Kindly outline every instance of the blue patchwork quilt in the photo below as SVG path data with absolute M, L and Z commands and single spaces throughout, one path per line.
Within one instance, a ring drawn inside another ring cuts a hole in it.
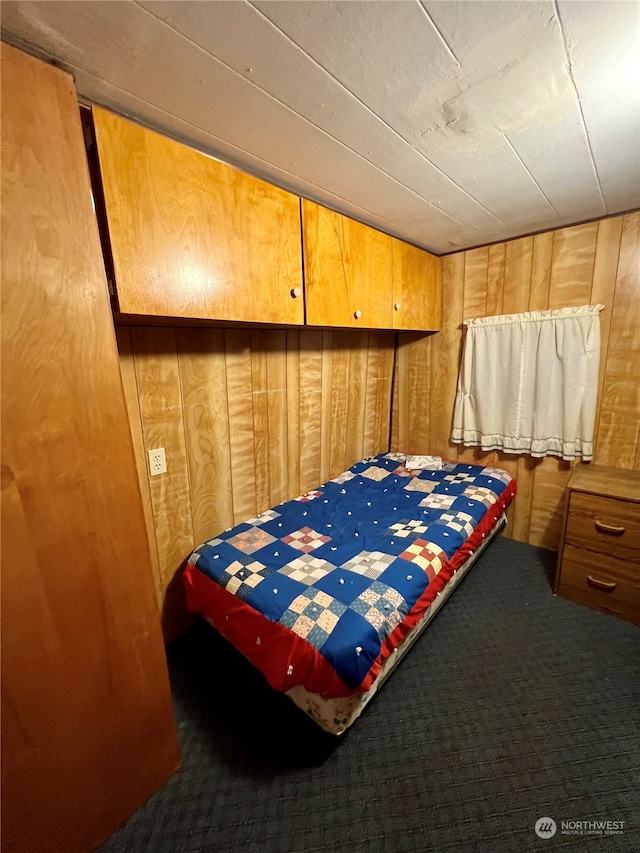
M 496 523 L 515 493 L 515 483 L 506 472 L 491 467 L 446 463 L 443 470 L 407 469 L 404 454 L 388 453 L 365 459 L 318 488 L 275 507 L 228 530 L 194 550 L 184 575 L 189 608 L 204 615 L 261 670 L 273 687 L 286 691 L 297 683 L 327 699 L 369 689 L 386 658 L 422 616 L 437 593 Z

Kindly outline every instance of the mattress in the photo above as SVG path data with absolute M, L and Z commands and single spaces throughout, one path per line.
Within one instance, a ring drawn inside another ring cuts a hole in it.
M 394 658 L 415 638 L 418 628 L 434 613 L 445 590 L 453 588 L 458 571 L 469 565 L 498 523 L 515 493 L 515 483 L 506 472 L 490 467 L 445 462 L 441 470 L 407 467 L 405 454 L 389 453 L 366 458 L 335 478 L 294 499 L 275 506 L 205 542 L 193 551 L 183 575 L 189 609 L 203 616 L 260 670 L 273 689 L 286 693 L 328 731 L 344 730 L 353 712 L 362 710 L 362 697 L 372 694 Z

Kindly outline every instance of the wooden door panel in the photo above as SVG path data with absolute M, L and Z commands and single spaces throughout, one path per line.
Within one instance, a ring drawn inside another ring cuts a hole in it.
M 441 319 L 441 259 L 427 252 L 397 239 L 392 239 L 392 251 L 393 265 L 392 269 L 393 293 L 393 328 L 399 330 L 426 330 L 435 331 L 440 329 Z
M 119 306 L 122 313 L 290 324 L 302 324 L 303 316 L 299 199 L 291 194 L 219 162 L 199 152 L 96 107 L 93 114 Z
M 302 201 L 303 239 L 305 274 L 306 320 L 309 325 L 373 328 L 392 328 L 391 307 L 391 238 L 385 234 L 307 200 Z

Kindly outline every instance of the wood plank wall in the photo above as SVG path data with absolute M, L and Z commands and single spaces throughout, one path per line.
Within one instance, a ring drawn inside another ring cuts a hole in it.
M 136 326 L 118 326 L 116 331 L 150 545 L 167 640 L 181 632 L 184 619 L 180 571 L 194 546 L 265 509 L 304 492 L 337 475 L 363 457 L 388 450 L 395 333 L 352 330 L 264 330 Z M 167 474 L 149 477 L 147 450 L 164 446 L 167 458 Z
M 398 341 L 392 424 L 392 450 L 437 454 L 449 459 L 495 464 L 509 471 L 518 481 L 518 495 L 511 510 L 507 535 L 530 544 L 555 550 L 558 546 L 565 487 L 573 465 L 553 457 L 535 459 L 465 448 L 449 441 L 463 336 L 463 321 L 475 317 L 601 303 L 606 307 L 600 314 L 602 335 L 598 401 L 596 417 L 594 463 L 616 467 L 640 468 L 640 317 L 640 212 L 629 214 L 450 255 L 443 258 L 442 305 L 442 332 L 431 336 L 401 335 Z

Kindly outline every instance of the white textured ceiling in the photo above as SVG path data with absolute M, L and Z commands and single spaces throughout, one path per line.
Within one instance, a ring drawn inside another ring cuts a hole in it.
M 559 0 L 555 2 L 464 2 L 419 0 L 254 0 L 133 2 L 5 2 L 0 7 L 3 38 L 56 60 L 73 73 L 80 96 L 136 119 L 272 182 L 440 254 L 640 207 L 640 8 L 636 0 Z

